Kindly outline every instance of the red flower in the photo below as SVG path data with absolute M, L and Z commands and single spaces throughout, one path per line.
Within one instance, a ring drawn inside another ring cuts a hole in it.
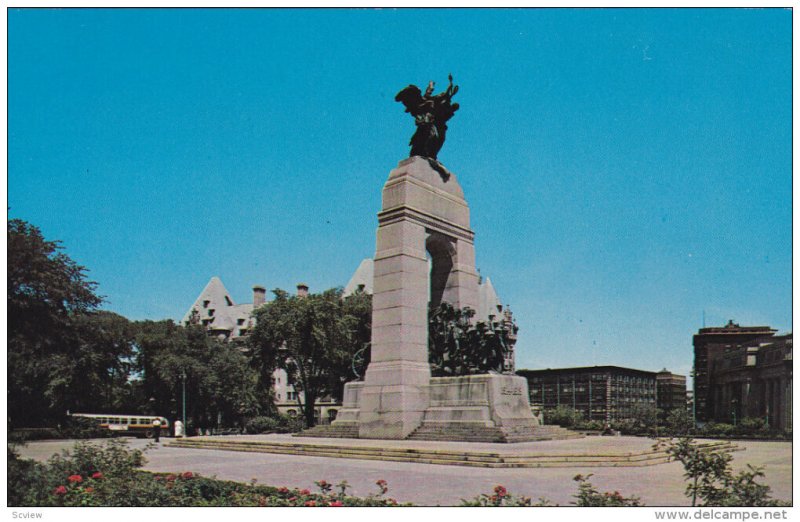
M 380 480 L 376 481 L 376 484 L 382 487 L 387 485 L 387 481 L 383 479 L 378 479 Z
M 507 496 L 507 492 L 506 488 L 501 485 L 497 485 L 494 489 L 495 494 L 500 498 Z
M 167 475 L 166 479 L 168 482 L 172 482 L 176 480 L 176 476 L 174 474 L 171 474 Z
M 68 477 L 68 481 L 71 483 L 81 483 L 83 480 L 81 476 L 76 474 L 77 475 L 72 475 Z
M 297 500 L 297 497 L 295 496 L 293 496 L 288 499 L 291 502 L 293 502 Z
M 67 492 L 67 490 L 65 486 L 63 485 L 61 485 L 56 488 L 55 488 L 53 493 L 57 495 L 65 495 Z
M 306 489 L 300 490 L 300 495 L 304 495 L 305 496 L 310 495 L 310 490 Z
M 281 487 L 276 490 L 280 493 L 285 494 L 289 492 L 289 489 L 286 487 Z
M 333 507 L 342 507 L 343 505 L 343 503 L 341 501 L 337 500 L 338 501 L 329 502 L 328 506 Z
M 190 479 L 194 476 L 192 472 L 188 471 L 181 474 L 181 478 L 186 479 Z
M 103 478 L 103 474 L 100 472 L 96 472 L 90 477 L 93 479 L 101 479 Z
M 86 487 L 84 490 L 84 492 L 88 493 L 92 493 L 94 490 L 94 488 L 92 487 Z
M 313 500 L 308 500 L 310 501 L 306 501 L 305 504 L 306 507 L 316 507 L 316 502 Z

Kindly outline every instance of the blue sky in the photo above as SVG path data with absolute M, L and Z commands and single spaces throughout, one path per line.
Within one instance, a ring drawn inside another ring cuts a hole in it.
M 413 123 L 393 97 L 403 86 L 435 80 L 444 89 L 449 71 L 455 76 L 461 108 L 452 121 L 439 159 L 457 175 L 470 205 L 478 267 L 512 308 L 520 326 L 517 360 L 520 369 L 605 364 L 688 373 L 692 363 L 691 336 L 702 324 L 721 325 L 729 320 L 791 331 L 791 11 L 785 10 L 673 9 L 640 10 L 391 10 L 9 10 L 8 18 L 8 214 L 39 226 L 47 238 L 62 240 L 68 254 L 88 269 L 110 309 L 132 319 L 180 318 L 212 276 L 219 275 L 237 302 L 250 302 L 252 284 L 291 289 L 302 280 L 314 291 L 345 284 L 362 259 L 373 255 L 381 188 L 390 170 L 406 156 Z

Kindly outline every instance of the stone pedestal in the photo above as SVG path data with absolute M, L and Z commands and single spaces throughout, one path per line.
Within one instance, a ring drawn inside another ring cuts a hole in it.
M 495 374 L 431 379 L 428 352 L 428 306 L 448 302 L 458 308 L 469 307 L 477 311 L 478 295 L 478 275 L 475 269 L 474 236 L 469 224 L 469 209 L 455 176 L 435 170 L 425 158 L 413 157 L 403 161 L 391 172 L 383 190 L 374 262 L 371 359 L 363 382 L 346 384 L 344 402 L 331 431 L 348 436 L 357 429 L 358 438 L 403 439 L 412 435 L 435 440 L 530 441 L 537 423 L 530 411 L 526 380 L 521 377 Z
M 358 420 L 360 438 L 404 439 L 421 424 L 424 413 L 429 405 L 430 370 L 428 360 L 428 303 L 444 300 L 456 306 L 477 308 L 478 277 L 474 264 L 473 232 L 469 229 L 469 209 L 455 175 L 443 176 L 425 158 L 413 157 L 403 161 L 391 172 L 383 190 L 374 264 L 371 360 L 360 395 Z M 427 253 L 431 255 L 433 268 L 429 269 Z

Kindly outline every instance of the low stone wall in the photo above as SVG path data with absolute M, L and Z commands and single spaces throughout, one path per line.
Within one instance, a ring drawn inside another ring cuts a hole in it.
M 457 377 L 440 377 L 432 378 L 428 386 L 430 402 L 425 411 L 422 421 L 423 425 L 467 425 L 506 428 L 531 427 L 541 424 L 532 414 L 528 398 L 527 380 L 519 375 L 483 374 Z M 359 420 L 361 392 L 364 386 L 364 382 L 352 382 L 345 385 L 343 404 L 333 425 L 357 424 Z
M 515 375 L 484 374 L 458 377 L 440 377 L 431 379 L 430 390 L 431 401 L 423 419 L 423 424 L 436 423 L 474 423 L 486 426 L 504 427 L 531 426 L 538 425 L 530 409 L 526 379 Z
M 342 405 L 338 412 L 337 418 L 332 424 L 334 425 L 357 424 L 359 419 L 361 390 L 362 392 L 364 385 L 363 381 L 345 383 Z

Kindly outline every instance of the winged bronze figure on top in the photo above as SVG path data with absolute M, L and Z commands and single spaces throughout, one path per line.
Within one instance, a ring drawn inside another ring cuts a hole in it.
M 459 103 L 451 103 L 452 98 L 458 91 L 459 87 L 453 85 L 453 76 L 449 74 L 449 87 L 441 94 L 433 95 L 435 83 L 430 81 L 424 94 L 416 85 L 409 85 L 398 93 L 395 97 L 395 101 L 399 101 L 406 107 L 406 111 L 415 118 L 416 130 L 409 143 L 411 147 L 410 156 L 421 156 L 433 160 L 437 160 L 437 155 L 445 140 L 447 128 L 446 122 L 452 117 L 459 107 Z

